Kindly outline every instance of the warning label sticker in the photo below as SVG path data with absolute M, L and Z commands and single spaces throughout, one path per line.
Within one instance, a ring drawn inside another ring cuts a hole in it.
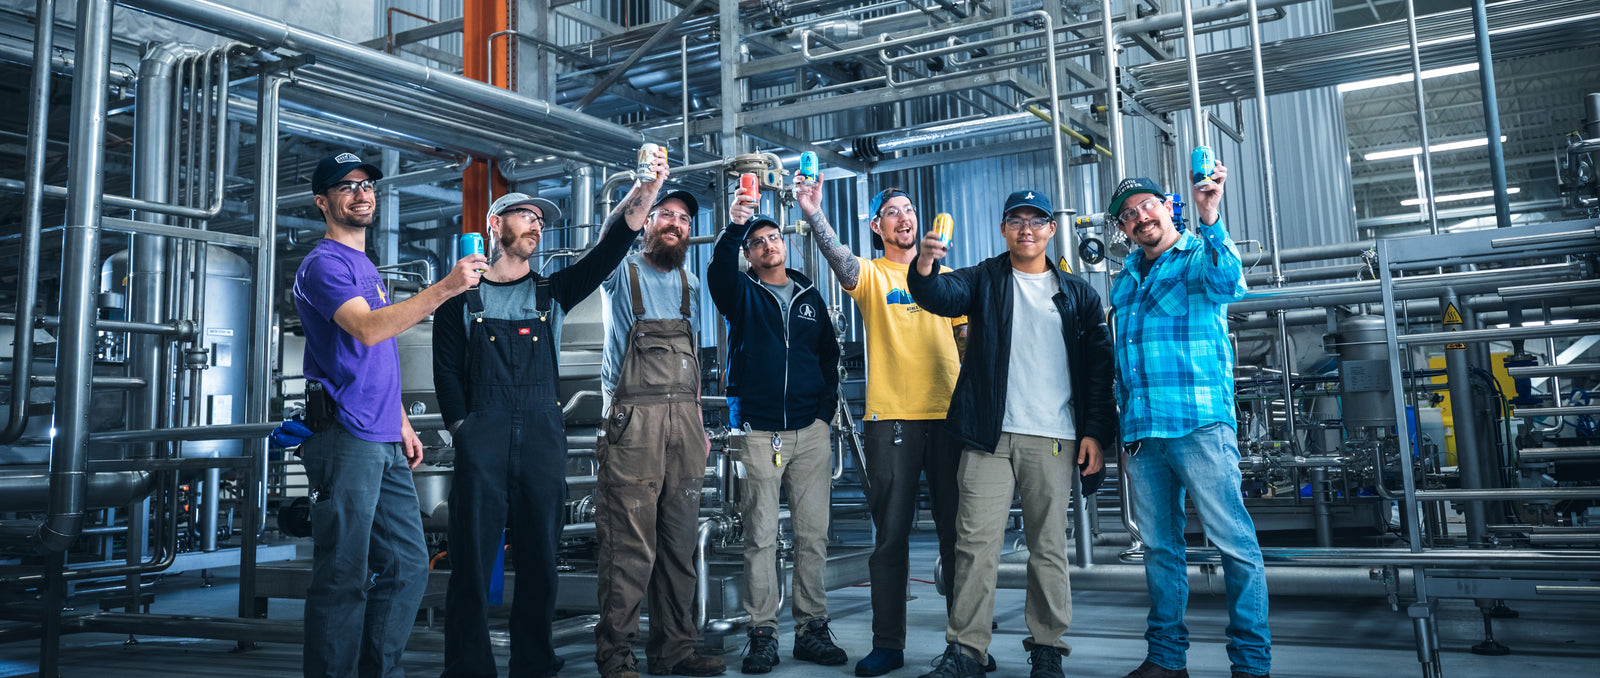
M 1463 320 L 1461 315 L 1453 302 L 1447 305 L 1443 318 L 1443 324 L 1462 324 Z

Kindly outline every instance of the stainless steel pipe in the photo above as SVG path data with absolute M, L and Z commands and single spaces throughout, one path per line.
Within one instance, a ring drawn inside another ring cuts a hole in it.
M 34 67 L 30 78 L 27 146 L 25 164 L 26 190 L 22 208 L 24 219 L 17 284 L 17 321 L 13 337 L 13 380 L 10 391 L 9 415 L 5 428 L 0 431 L 0 444 L 9 444 L 22 436 L 28 424 L 28 409 L 31 399 L 31 377 L 34 348 L 33 333 L 34 307 L 37 301 L 45 159 L 48 140 L 48 120 L 52 70 L 49 66 L 53 51 L 54 35 L 54 0 L 37 0 L 35 17 L 46 17 L 35 21 L 33 56 Z
M 72 123 L 69 150 L 69 196 L 61 263 L 61 308 L 63 317 L 58 344 L 57 377 L 57 435 L 52 444 L 50 512 L 39 532 L 42 545 L 52 552 L 64 552 L 77 538 L 83 526 L 87 481 L 85 473 L 96 335 L 96 299 L 100 271 L 99 240 L 102 196 L 104 192 L 104 156 L 112 6 L 110 0 L 80 0 L 75 48 L 82 67 L 72 82 Z

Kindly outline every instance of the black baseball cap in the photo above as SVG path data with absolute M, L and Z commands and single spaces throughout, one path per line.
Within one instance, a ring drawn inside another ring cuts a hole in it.
M 383 177 L 382 171 L 372 164 L 363 162 L 359 156 L 350 152 L 341 152 L 322 159 L 318 164 L 312 176 L 312 188 L 314 195 L 323 193 L 334 184 L 339 182 L 351 172 L 357 169 L 365 170 L 369 179 L 376 181 Z
M 658 195 L 652 206 L 652 210 L 670 199 L 677 199 L 684 203 L 688 210 L 688 215 L 692 220 L 696 217 L 699 211 L 699 207 L 697 199 L 689 192 L 682 190 L 675 190 Z
M 1106 213 L 1113 220 L 1121 210 L 1126 199 L 1136 194 L 1147 193 L 1153 194 L 1165 201 L 1165 194 L 1161 187 L 1152 179 L 1140 177 L 1124 179 L 1118 183 Z
M 1008 196 L 1004 204 L 1002 215 L 1002 220 L 1014 210 L 1024 207 L 1031 207 L 1039 210 L 1048 217 L 1054 218 L 1051 202 L 1045 193 L 1031 190 L 1024 190 L 1014 192 Z
M 869 204 L 870 219 L 878 219 L 883 205 L 890 199 L 897 196 L 910 197 L 906 192 L 895 188 L 889 188 L 878 192 L 871 200 Z M 885 249 L 884 242 L 878 232 L 872 230 L 871 235 L 873 248 L 877 250 Z

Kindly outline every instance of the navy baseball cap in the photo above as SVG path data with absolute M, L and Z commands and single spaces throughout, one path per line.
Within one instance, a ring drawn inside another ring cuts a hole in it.
M 1002 220 L 1014 210 L 1024 207 L 1033 207 L 1044 213 L 1047 217 L 1054 218 L 1050 200 L 1043 192 L 1027 190 L 1013 192 L 1009 195 L 1004 204 L 1002 215 Z
M 1121 210 L 1126 199 L 1136 194 L 1151 193 L 1165 201 L 1165 193 L 1156 181 L 1148 178 L 1137 177 L 1133 178 L 1126 178 L 1117 184 L 1112 199 L 1108 206 L 1106 214 L 1114 220 Z
M 372 164 L 363 162 L 360 157 L 350 152 L 341 152 L 322 159 L 318 164 L 312 176 L 312 188 L 314 195 L 323 193 L 334 184 L 343 180 L 346 175 L 357 169 L 365 170 L 369 179 L 376 181 L 383 177 L 382 171 Z
M 659 195 L 652 205 L 652 210 L 670 199 L 676 199 L 684 203 L 688 211 L 688 216 L 693 220 L 697 215 L 699 211 L 699 207 L 697 199 L 689 192 L 682 190 L 674 190 Z
M 746 244 L 748 241 L 749 235 L 759 228 L 771 226 L 782 231 L 782 225 L 769 215 L 759 214 L 752 217 L 746 231 Z M 744 247 L 744 242 L 740 247 Z
M 909 198 L 909 194 L 902 190 L 895 188 L 889 188 L 878 192 L 871 200 L 869 204 L 870 219 L 877 219 L 884 204 L 890 199 L 897 196 L 904 196 Z M 883 240 L 877 232 L 871 232 L 873 249 L 880 250 L 885 248 Z

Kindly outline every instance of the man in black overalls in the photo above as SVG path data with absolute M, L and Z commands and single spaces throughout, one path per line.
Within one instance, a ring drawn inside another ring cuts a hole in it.
M 658 179 L 653 184 L 637 184 L 608 220 L 594 249 L 548 279 L 528 267 L 547 219 L 560 218 L 553 202 L 513 192 L 491 205 L 488 231 L 498 250 L 480 286 L 448 301 L 437 311 L 434 332 L 434 372 L 438 399 L 456 448 L 455 471 L 449 506 L 449 550 L 452 569 L 446 600 L 445 678 L 494 677 L 497 673 L 487 627 L 490 580 L 504 538 L 517 576 L 510 626 L 510 674 L 516 678 L 542 678 L 555 675 L 564 662 L 554 654 L 551 634 L 557 579 L 555 566 L 565 514 L 566 437 L 559 395 L 558 355 L 563 314 L 592 293 L 627 253 L 668 170 L 664 158 L 654 164 Z

